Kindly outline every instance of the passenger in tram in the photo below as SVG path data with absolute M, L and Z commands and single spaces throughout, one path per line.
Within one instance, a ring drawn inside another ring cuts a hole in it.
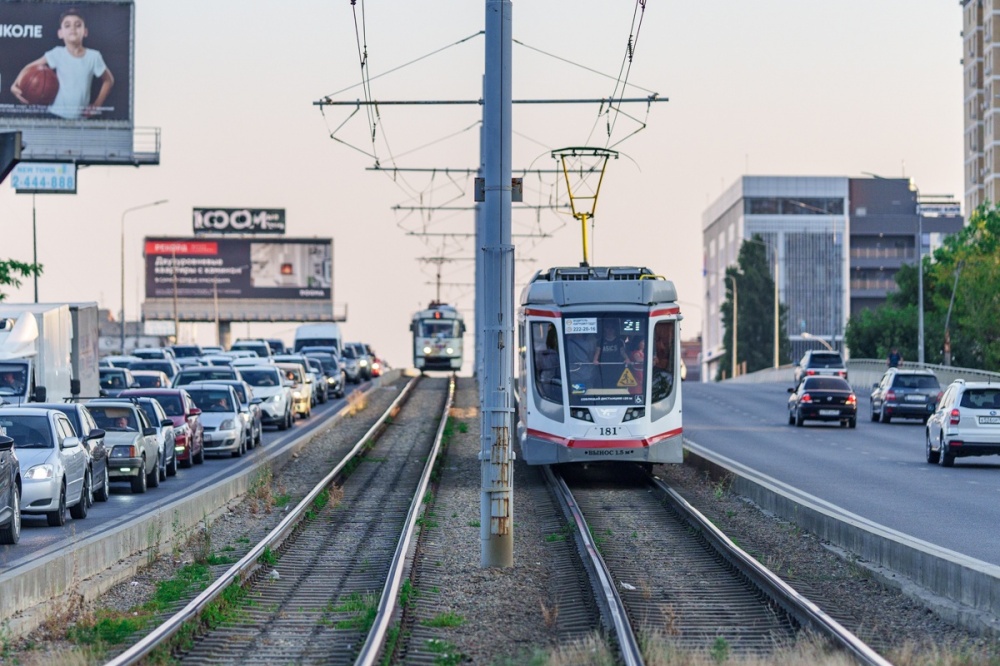
M 562 390 L 560 374 L 560 366 L 557 330 L 553 324 L 546 323 L 545 347 L 537 351 L 535 358 L 536 384 L 541 395 L 546 398 L 560 403 Z
M 672 323 L 666 322 L 659 322 L 654 329 L 654 352 L 652 360 L 652 394 L 650 398 L 651 402 L 656 402 L 666 398 L 671 394 L 674 383 L 674 328 Z
M 643 394 L 644 390 L 645 352 L 646 342 L 644 338 L 638 338 L 634 343 L 633 349 L 629 355 L 632 365 L 632 371 L 637 385 L 629 388 L 629 393 L 633 395 Z
M 618 324 L 616 319 L 606 319 L 603 324 L 603 337 L 594 354 L 593 361 L 600 368 L 601 384 L 604 388 L 615 387 L 623 375 L 626 365 L 630 363 L 630 359 L 626 349 L 625 342 L 618 333 Z
M 586 333 L 577 333 L 565 336 L 568 362 L 568 380 L 570 384 L 571 391 L 581 393 L 586 391 L 588 387 L 594 387 L 597 376 L 597 367 L 594 361 L 594 356 L 597 345 L 597 335 Z

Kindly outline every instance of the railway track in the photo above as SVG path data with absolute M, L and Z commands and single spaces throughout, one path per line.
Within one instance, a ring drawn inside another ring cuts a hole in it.
M 813 632 L 860 663 L 887 666 L 886 660 L 738 547 L 676 493 L 660 481 L 627 467 L 547 471 L 548 478 L 580 540 L 585 565 L 593 572 L 598 599 L 624 664 L 644 664 L 637 636 L 658 637 L 679 649 L 710 650 L 735 654 L 764 656 L 783 646 L 792 645 L 803 629 Z
M 372 663 L 389 631 L 409 546 L 435 459 L 454 390 L 453 379 L 416 379 L 407 384 L 397 399 L 339 463 L 266 538 L 194 600 L 109 664 L 137 664 L 156 650 L 169 651 L 175 661 L 194 664 Z M 194 635 L 186 641 L 175 637 Z

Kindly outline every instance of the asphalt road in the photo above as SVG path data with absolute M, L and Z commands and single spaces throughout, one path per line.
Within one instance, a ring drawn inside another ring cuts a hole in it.
M 842 428 L 836 423 L 807 422 L 801 429 L 787 424 L 787 384 L 697 383 L 683 383 L 684 432 L 686 439 L 775 479 L 881 525 L 974 558 L 1000 566 L 1000 456 L 957 458 L 952 469 L 926 463 L 923 424 L 918 420 L 895 420 L 889 424 L 870 422 L 868 394 L 858 395 L 859 415 L 857 429 Z
M 331 399 L 325 404 L 314 407 L 311 419 L 296 419 L 296 424 L 292 429 L 282 432 L 266 426 L 263 433 L 263 443 L 240 458 L 234 458 L 228 454 L 224 456 L 206 456 L 205 464 L 179 469 L 176 476 L 167 478 L 158 488 L 149 488 L 145 494 L 133 495 L 127 482 L 111 482 L 111 498 L 106 503 L 95 502 L 86 519 L 76 520 L 67 513 L 66 524 L 61 527 L 49 527 L 44 515 L 22 515 L 22 533 L 18 544 L 13 546 L 0 546 L 0 572 L 65 547 L 72 541 L 81 540 L 176 499 L 179 493 L 188 493 L 209 485 L 233 472 L 255 465 L 266 453 L 267 449 L 298 437 L 306 432 L 321 428 L 326 421 L 346 405 L 346 399 Z M 347 393 L 351 392 L 350 384 Z

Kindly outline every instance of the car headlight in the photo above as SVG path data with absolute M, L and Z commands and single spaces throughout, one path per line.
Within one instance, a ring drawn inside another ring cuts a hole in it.
M 282 399 L 282 394 L 278 393 L 280 394 L 276 394 L 268 399 L 268 401 L 275 403 L 280 403 Z
M 54 477 L 55 471 L 54 466 L 50 464 L 35 465 L 27 471 L 24 478 L 35 480 L 39 480 L 50 479 Z
M 235 423 L 234 419 L 226 419 L 220 424 L 219 429 L 222 430 L 231 430 L 235 429 Z
M 367 361 L 362 359 L 362 360 L 359 361 L 359 365 L 362 367 L 368 366 L 367 365 Z
M 119 446 L 114 446 L 109 457 L 116 458 L 131 458 L 138 457 L 136 447 L 131 445 L 117 445 Z
M 293 398 L 295 399 L 299 399 L 303 396 L 302 395 L 299 391 L 295 391 L 294 393 L 293 391 Z

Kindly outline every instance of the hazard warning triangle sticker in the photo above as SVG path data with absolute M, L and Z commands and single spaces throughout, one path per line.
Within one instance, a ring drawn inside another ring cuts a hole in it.
M 624 370 L 617 383 L 617 388 L 631 388 L 636 387 L 638 383 L 631 371 L 627 366 Z

